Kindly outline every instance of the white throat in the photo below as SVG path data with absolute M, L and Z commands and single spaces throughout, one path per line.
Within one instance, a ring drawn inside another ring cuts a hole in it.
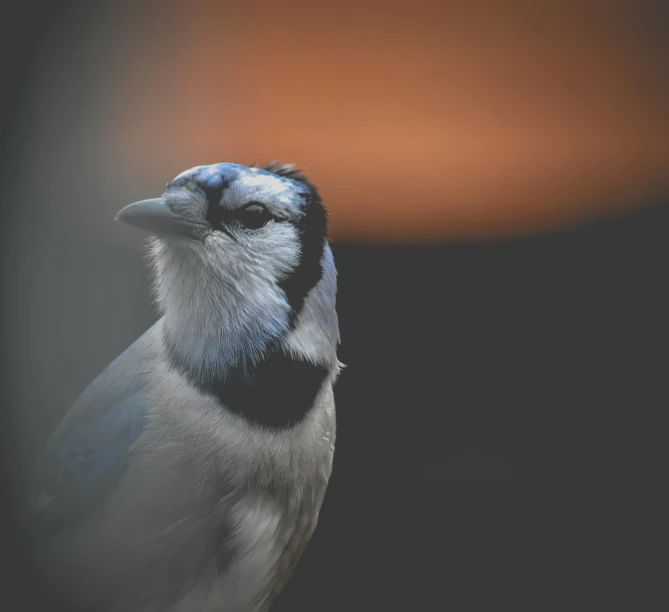
M 284 293 L 277 285 L 277 275 L 283 272 L 272 267 L 273 262 L 259 262 L 257 253 L 251 258 L 241 248 L 221 262 L 217 251 L 194 241 L 163 238 L 151 241 L 150 256 L 154 268 L 156 300 L 163 315 L 163 336 L 166 347 L 179 367 L 197 380 L 225 380 L 230 372 L 261 361 L 270 343 L 280 340 L 284 347 L 298 358 L 333 367 L 337 365 L 336 351 L 339 335 L 335 306 L 336 292 L 336 272 L 329 246 L 325 247 L 322 260 L 323 276 L 308 294 L 301 311 L 291 330 L 291 309 Z

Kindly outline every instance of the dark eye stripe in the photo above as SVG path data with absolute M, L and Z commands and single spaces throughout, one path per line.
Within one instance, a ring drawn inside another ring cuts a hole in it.
M 215 185 L 205 183 L 198 186 L 204 193 L 207 199 L 207 203 L 206 220 L 212 227 L 219 228 L 223 222 L 224 212 L 220 204 L 223 192 L 229 185 L 229 181 L 222 181 Z

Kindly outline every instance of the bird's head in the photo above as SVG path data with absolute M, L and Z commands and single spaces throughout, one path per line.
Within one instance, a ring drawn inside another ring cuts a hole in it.
M 316 187 L 294 167 L 273 163 L 263 169 L 230 163 L 220 163 L 190 168 L 168 183 L 162 197 L 129 204 L 118 213 L 117 220 L 149 231 L 153 236 L 150 253 L 155 273 L 157 301 L 165 316 L 168 332 L 175 336 L 181 334 L 178 342 L 197 342 L 195 336 L 207 336 L 225 344 L 239 359 L 256 359 L 271 340 L 288 334 L 303 310 L 308 296 L 333 265 L 327 241 L 327 215 Z M 193 350 L 214 350 L 210 347 Z

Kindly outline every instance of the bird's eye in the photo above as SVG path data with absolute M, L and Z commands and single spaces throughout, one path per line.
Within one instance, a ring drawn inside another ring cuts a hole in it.
M 254 202 L 235 212 L 234 216 L 234 220 L 238 222 L 244 229 L 258 229 L 266 225 L 272 216 L 264 205 L 256 202 Z

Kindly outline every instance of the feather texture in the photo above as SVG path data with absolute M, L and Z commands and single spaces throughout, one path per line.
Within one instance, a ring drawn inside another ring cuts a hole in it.
M 326 236 L 327 218 L 315 186 L 292 167 L 272 164 L 261 170 L 227 163 L 189 169 L 170 182 L 162 199 L 151 200 L 151 214 L 164 214 L 150 248 L 155 293 L 161 319 L 96 378 L 76 401 L 48 443 L 39 463 L 35 510 L 53 532 L 42 559 L 45 577 L 69 608 L 103 612 L 265 612 L 286 583 L 315 527 L 332 467 L 335 433 L 333 385 L 341 368 L 336 353 L 340 335 L 335 307 L 336 271 Z M 266 222 L 251 229 L 236 223 L 236 211 L 250 205 L 263 209 Z M 169 223 L 187 222 L 188 231 L 169 233 Z

